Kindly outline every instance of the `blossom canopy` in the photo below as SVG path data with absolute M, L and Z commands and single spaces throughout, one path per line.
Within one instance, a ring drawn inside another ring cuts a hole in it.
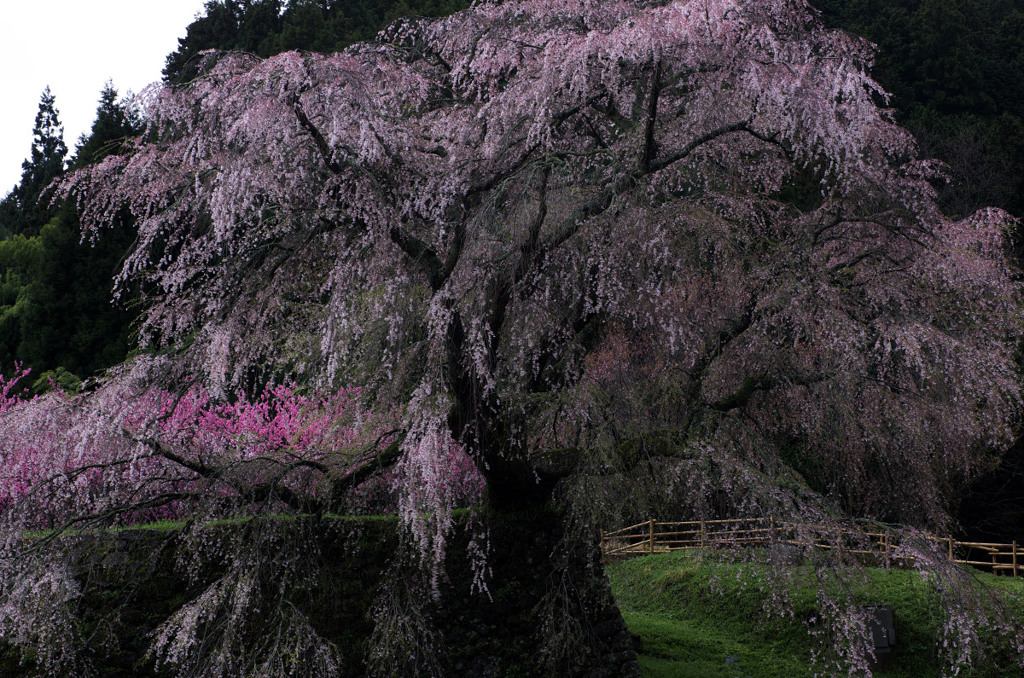
M 117 280 L 142 286 L 150 300 L 140 334 L 153 347 L 174 346 L 190 372 L 200 371 L 214 394 L 228 392 L 261 371 L 288 372 L 317 387 L 358 382 L 379 409 L 405 405 L 405 452 L 410 468 L 430 469 L 438 441 L 452 436 L 473 453 L 493 500 L 515 502 L 568 472 L 535 454 L 546 449 L 607 450 L 619 441 L 655 430 L 673 430 L 685 452 L 673 467 L 710 453 L 727 466 L 771 474 L 789 467 L 852 513 L 942 525 L 951 491 L 1008 441 L 1018 416 L 1019 388 L 1011 353 L 1018 336 L 1019 295 L 1002 248 L 1008 216 L 993 209 L 950 223 L 934 204 L 938 165 L 915 157 L 915 143 L 883 106 L 887 96 L 870 77 L 871 44 L 825 27 L 802 0 L 557 1 L 483 2 L 445 19 L 399 21 L 373 42 L 330 55 L 292 52 L 264 60 L 242 53 L 209 53 L 195 81 L 151 92 L 146 108 L 148 127 L 131 154 L 111 157 L 68 178 L 64 192 L 77 195 L 84 224 L 100 229 L 128 207 L 138 220 L 139 240 Z

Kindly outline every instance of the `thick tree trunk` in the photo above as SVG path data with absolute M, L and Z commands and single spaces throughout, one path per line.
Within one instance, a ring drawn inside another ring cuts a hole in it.
M 518 667 L 522 675 L 588 678 L 614 678 L 639 676 L 634 637 L 628 630 L 612 596 L 596 543 L 566 536 L 563 512 L 551 509 L 528 511 L 489 510 L 484 519 L 490 547 L 487 557 L 487 593 L 475 593 L 469 589 L 475 575 L 468 532 L 453 544 L 447 561 L 450 587 L 445 589 L 438 610 L 439 627 L 444 628 L 452 675 L 467 676 L 507 675 Z
M 447 379 L 455 403 L 449 415 L 450 430 L 471 453 L 486 482 L 483 530 L 489 549 L 482 564 L 478 556 L 480 535 L 463 534 L 466 541 L 448 545 L 448 587 L 444 592 L 435 616 L 445 642 L 449 675 L 468 676 L 508 675 L 518 670 L 522 675 L 591 678 L 614 678 L 640 676 L 633 641 L 612 596 L 596 543 L 566 530 L 566 514 L 552 505 L 554 485 L 575 468 L 575 458 L 566 463 L 541 463 L 530 457 L 510 429 L 516 428 L 498 399 L 466 357 L 466 335 L 458 312 L 449 327 Z M 508 289 L 498 297 L 491 324 L 494 337 L 500 337 Z M 478 592 L 479 575 L 486 572 L 486 593 Z M 495 359 L 497 338 L 490 347 L 490 358 Z

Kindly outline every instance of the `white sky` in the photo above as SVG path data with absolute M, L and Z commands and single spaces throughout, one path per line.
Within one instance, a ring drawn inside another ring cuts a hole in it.
M 203 9 L 206 0 L 0 0 L 0 99 L 0 196 L 6 195 L 20 180 L 22 163 L 30 154 L 34 121 L 42 91 L 49 85 L 65 131 L 64 138 L 71 155 L 80 135 L 91 128 L 101 90 L 109 79 L 123 97 L 128 91 L 139 92 L 147 85 L 160 79 L 166 55 L 177 48 L 177 38 L 184 36 L 187 27 Z

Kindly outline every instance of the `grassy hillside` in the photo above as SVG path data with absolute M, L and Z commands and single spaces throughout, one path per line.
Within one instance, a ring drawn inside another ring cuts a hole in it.
M 812 622 L 823 618 L 817 599 L 819 583 L 834 591 L 842 590 L 850 592 L 851 604 L 890 604 L 894 609 L 897 648 L 887 669 L 875 672 L 888 677 L 919 678 L 942 675 L 942 662 L 937 651 L 943 612 L 933 586 L 914 571 L 869 569 L 840 576 L 833 571 L 808 565 L 798 567 L 784 582 L 771 582 L 768 568 L 762 563 L 724 563 L 704 560 L 681 551 L 618 562 L 607 567 L 615 597 L 630 630 L 642 640 L 640 659 L 645 678 L 778 677 L 812 676 L 822 671 L 829 657 L 820 657 L 816 665 L 812 660 L 812 648 L 822 646 L 811 634 L 828 635 L 828 627 Z M 1012 654 L 994 631 L 980 640 L 988 655 L 976 660 L 973 668 L 958 675 L 1000 677 L 1020 675 Z M 982 598 L 994 594 L 1009 615 L 1024 615 L 1024 579 L 998 578 L 978 571 L 973 587 Z

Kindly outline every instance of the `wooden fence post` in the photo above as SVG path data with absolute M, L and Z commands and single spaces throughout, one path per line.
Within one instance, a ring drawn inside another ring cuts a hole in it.
M 632 530 L 645 526 L 645 522 L 617 531 L 607 532 L 603 529 L 599 530 L 602 555 L 609 544 L 608 535 L 618 535 L 617 540 L 626 542 L 625 547 L 616 549 L 616 552 L 626 551 L 641 554 L 654 554 L 656 550 L 656 519 L 652 518 L 646 521 L 646 539 L 639 542 L 629 542 L 635 536 L 640 536 Z M 1007 564 L 997 562 L 998 556 L 1011 555 L 1011 567 L 1014 577 L 1018 577 L 1018 569 L 1024 574 L 1024 561 L 1020 556 L 1024 554 L 1018 547 L 1018 543 L 1015 539 L 1011 544 L 986 544 L 981 546 L 996 548 L 992 553 L 992 567 L 995 572 L 1005 571 Z M 882 555 L 884 566 L 889 569 L 894 559 L 892 533 L 887 529 L 878 536 L 881 553 L 874 551 L 874 545 L 869 542 L 867 551 L 858 551 L 855 544 L 853 554 Z M 732 535 L 736 544 L 761 544 L 760 539 L 749 536 L 754 531 L 763 532 L 763 528 L 751 528 L 746 532 L 735 529 L 715 533 L 719 535 Z M 847 548 L 842 538 L 848 531 L 840 529 L 838 541 L 819 544 L 817 538 L 812 538 L 810 545 L 825 548 L 836 548 L 839 555 Z M 783 537 L 782 529 L 787 523 L 778 523 L 769 515 L 769 544 Z M 708 548 L 711 543 L 707 525 L 708 521 L 699 520 L 699 543 L 701 549 Z M 713 520 L 716 526 L 739 524 L 763 524 L 760 519 L 740 520 Z M 955 564 L 955 547 L 957 543 L 950 534 L 945 539 L 950 562 Z M 982 564 L 971 560 L 971 549 L 979 546 L 973 542 L 958 542 L 967 546 L 966 560 L 958 562 L 978 566 Z M 680 537 L 684 532 L 676 531 L 665 534 L 669 537 L 669 544 L 673 543 L 672 537 Z M 943 541 L 941 537 L 932 534 L 929 539 L 936 543 Z M 688 540 L 679 538 L 678 543 L 692 544 L 692 537 Z M 1003 549 L 1007 546 L 1012 547 L 1009 555 Z M 695 520 L 684 524 L 691 527 Z M 747 534 L 747 537 L 737 537 L 738 534 Z M 684 534 L 692 534 L 691 528 Z M 666 550 L 673 550 L 670 545 Z

